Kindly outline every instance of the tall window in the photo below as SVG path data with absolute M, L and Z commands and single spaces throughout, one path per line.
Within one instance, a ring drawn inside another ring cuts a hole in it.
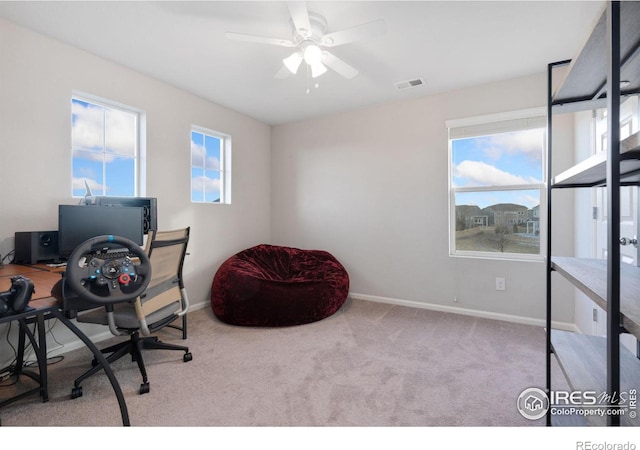
M 93 195 L 126 196 L 138 196 L 139 112 L 97 100 L 72 97 L 72 196 L 77 197 L 85 196 L 88 187 Z
M 452 255 L 535 259 L 540 253 L 540 206 L 545 192 L 543 180 L 544 154 L 546 134 L 546 117 L 536 110 L 503 115 L 448 121 L 450 158 L 450 250 Z
M 231 154 L 231 137 L 217 132 L 193 126 L 191 133 L 191 201 L 199 203 L 218 203 L 231 204 L 230 166 Z

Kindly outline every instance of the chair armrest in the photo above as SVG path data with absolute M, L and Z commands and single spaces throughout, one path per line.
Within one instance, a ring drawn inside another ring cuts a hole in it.
M 177 314 L 178 316 L 182 316 L 186 314 L 188 312 L 189 306 L 189 301 L 186 289 L 183 287 L 181 287 L 180 292 L 181 292 L 182 300 L 182 309 Z

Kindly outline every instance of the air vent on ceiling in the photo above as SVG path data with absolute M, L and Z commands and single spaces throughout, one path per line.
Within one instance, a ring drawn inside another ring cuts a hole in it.
M 395 84 L 396 89 L 400 91 L 406 89 L 413 88 L 421 86 L 425 84 L 423 79 L 421 78 L 417 78 L 409 80 L 405 81 L 397 82 Z

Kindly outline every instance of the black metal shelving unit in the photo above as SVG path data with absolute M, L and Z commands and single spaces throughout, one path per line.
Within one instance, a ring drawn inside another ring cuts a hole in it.
M 640 184 L 640 135 L 636 133 L 623 141 L 620 140 L 620 105 L 622 96 L 637 95 L 640 91 L 640 2 L 607 2 L 606 7 L 576 59 L 551 63 L 548 67 L 548 114 L 547 247 L 546 251 L 547 279 L 546 299 L 547 315 L 546 370 L 547 394 L 553 390 L 551 373 L 552 357 L 556 358 L 572 390 L 577 391 L 593 391 L 609 394 L 611 399 L 606 406 L 612 411 L 622 405 L 619 394 L 640 387 L 640 359 L 620 344 L 620 333 L 629 333 L 640 340 L 640 267 L 620 262 L 620 224 L 618 220 L 607 220 L 607 260 L 552 256 L 552 196 L 555 189 L 605 186 L 608 218 L 620 218 L 620 186 Z M 552 151 L 553 115 L 557 113 L 596 109 L 607 107 L 607 151 L 593 156 L 563 172 L 553 176 L 551 159 Z M 593 301 L 607 311 L 607 334 L 605 338 L 552 329 L 552 272 L 562 276 L 583 292 Z M 621 415 L 612 414 L 605 418 L 597 417 L 577 418 L 585 425 L 640 425 L 640 419 L 629 414 Z M 567 75 L 555 91 L 554 75 L 560 67 L 565 67 Z M 548 411 L 547 425 L 562 424 Z

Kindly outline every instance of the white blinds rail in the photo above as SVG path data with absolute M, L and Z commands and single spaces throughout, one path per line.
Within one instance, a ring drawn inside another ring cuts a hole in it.
M 445 123 L 449 131 L 449 139 L 459 139 L 503 133 L 514 131 L 543 128 L 547 126 L 546 113 L 546 108 L 542 107 L 512 112 L 487 115 L 469 118 L 447 120 Z

